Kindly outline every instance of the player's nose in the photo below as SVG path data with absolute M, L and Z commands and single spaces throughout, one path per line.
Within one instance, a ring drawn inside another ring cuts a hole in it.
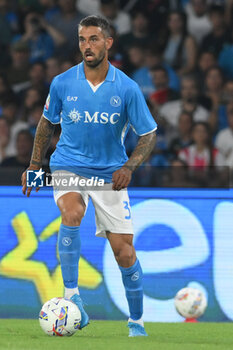
M 85 51 L 89 49 L 90 49 L 90 43 L 91 42 L 87 41 L 85 43 Z

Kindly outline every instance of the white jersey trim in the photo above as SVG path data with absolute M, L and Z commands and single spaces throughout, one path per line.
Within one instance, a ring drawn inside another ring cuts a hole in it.
M 42 115 L 43 117 L 48 120 L 51 124 L 56 125 L 61 123 L 61 121 L 60 121 L 56 123 L 52 122 L 43 114 Z
M 124 139 L 126 131 L 128 124 L 128 120 L 127 120 L 122 130 L 121 137 L 121 142 L 123 146 L 124 140 Z
M 136 134 L 139 136 L 144 136 L 149 134 L 155 131 L 156 129 L 157 131 L 157 125 L 154 129 L 146 133 L 142 134 L 138 135 L 140 134 Z
M 90 81 L 86 79 L 88 83 L 93 91 L 95 93 L 98 89 L 104 82 L 105 81 L 103 81 L 97 85 L 93 85 Z
M 114 66 L 114 75 L 112 81 L 115 81 L 116 72 L 116 68 Z

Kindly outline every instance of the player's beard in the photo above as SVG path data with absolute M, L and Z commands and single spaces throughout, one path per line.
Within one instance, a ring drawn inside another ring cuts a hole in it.
M 85 58 L 85 55 L 83 55 L 83 59 L 86 65 L 91 68 L 95 68 L 101 64 L 105 57 L 105 50 L 104 50 L 99 54 L 100 55 L 91 61 L 87 61 Z

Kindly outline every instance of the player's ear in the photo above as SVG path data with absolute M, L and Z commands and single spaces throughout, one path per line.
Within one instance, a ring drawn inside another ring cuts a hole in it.
M 111 37 L 107 37 L 106 40 L 106 47 L 108 51 L 112 46 L 113 44 L 113 38 Z

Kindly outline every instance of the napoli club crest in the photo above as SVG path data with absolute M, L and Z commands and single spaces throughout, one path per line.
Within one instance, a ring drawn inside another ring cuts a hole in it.
M 112 96 L 110 100 L 110 104 L 114 107 L 117 107 L 121 105 L 121 98 L 118 96 Z

